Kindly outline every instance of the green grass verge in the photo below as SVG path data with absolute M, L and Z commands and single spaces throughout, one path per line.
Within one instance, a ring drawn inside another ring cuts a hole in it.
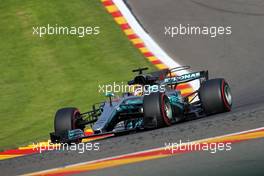
M 139 66 L 146 66 L 153 68 L 133 46 L 127 39 L 119 27 L 113 20 L 111 16 L 107 13 L 99 0 L 70 0 L 66 1 L 62 0 L 27 0 L 23 1 L 11 0 L 8 1 L 0 0 L 0 33 L 1 37 L 0 44 L 0 71 L 1 75 L 0 82 L 0 124 L 1 128 L 0 137 L 0 150 L 28 144 L 48 138 L 50 133 L 53 129 L 53 122 L 54 114 L 58 108 L 66 106 L 72 106 L 79 107 L 82 112 L 90 109 L 91 104 L 105 99 L 103 95 L 98 92 L 98 85 L 108 83 L 126 81 L 132 77 L 130 70 Z M 47 36 L 41 38 L 33 34 L 32 26 L 45 26 L 48 24 L 66 26 L 100 26 L 100 35 L 81 38 L 74 36 L 59 35 Z

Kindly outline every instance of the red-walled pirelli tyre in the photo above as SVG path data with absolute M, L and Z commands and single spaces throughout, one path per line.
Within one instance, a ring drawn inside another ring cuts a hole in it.
M 147 129 L 158 128 L 171 125 L 171 121 L 173 117 L 171 103 L 170 105 L 169 99 L 164 93 L 156 92 L 154 93 L 149 94 L 151 95 L 145 95 L 143 100 L 143 104 L 144 118 L 143 116 L 144 127 Z
M 220 78 L 218 78 L 214 79 L 208 80 L 201 84 L 201 86 L 199 90 L 199 97 L 203 108 L 206 114 L 211 114 L 220 113 L 224 112 L 231 111 L 232 103 L 231 89 L 230 88 L 228 84 L 224 79 Z
M 76 120 L 77 118 L 80 114 L 79 110 L 76 108 L 61 108 L 63 109 L 59 109 L 56 113 L 54 123 L 55 134 L 60 134 L 66 131 L 75 129 L 77 128 L 76 124 Z

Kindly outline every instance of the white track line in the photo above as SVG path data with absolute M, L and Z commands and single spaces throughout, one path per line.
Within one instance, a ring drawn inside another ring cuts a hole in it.
M 91 164 L 108 160 L 115 159 L 123 157 L 131 156 L 139 154 L 146 153 L 159 150 L 165 149 L 165 147 L 160 147 L 158 148 L 150 149 L 137 152 L 130 153 L 121 155 L 119 155 L 111 157 L 104 158 L 95 160 L 84 162 L 79 163 L 56 168 L 50 169 L 45 170 L 31 173 L 24 175 L 39 174 L 43 174 L 46 172 L 56 171 L 56 170 L 64 168 L 77 166 Z M 189 142 L 187 143 L 196 143 L 210 140 L 215 139 L 231 136 L 242 134 L 250 132 L 256 132 L 254 131 L 264 130 L 264 127 L 259 127 L 261 128 L 257 128 L 243 131 L 239 132 L 232 133 L 224 135 L 217 136 L 213 137 L 207 138 L 202 139 Z M 182 143 L 183 146 L 186 143 Z
M 113 1 L 127 21 L 133 30 L 139 37 L 144 43 L 149 50 L 161 61 L 167 66 L 170 68 L 181 66 L 181 65 L 170 57 L 146 32 L 138 22 L 130 11 L 126 5 L 123 0 L 113 0 Z M 192 81 L 190 83 L 194 90 L 197 90 L 199 87 L 199 81 Z M 185 70 L 184 70 L 178 73 L 181 74 L 185 74 L 189 72 Z

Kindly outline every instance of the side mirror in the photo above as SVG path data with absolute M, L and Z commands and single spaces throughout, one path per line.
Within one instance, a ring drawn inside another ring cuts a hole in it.
M 110 106 L 112 106 L 112 97 L 114 97 L 114 93 L 112 92 L 107 92 L 106 95 L 106 97 L 109 97 Z
M 108 92 L 104 95 L 107 97 L 114 97 L 114 93 L 112 92 Z

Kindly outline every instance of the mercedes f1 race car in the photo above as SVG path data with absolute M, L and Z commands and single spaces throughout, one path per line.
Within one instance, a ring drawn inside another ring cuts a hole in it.
M 187 72 L 181 75 L 179 73 L 191 68 L 188 66 L 182 66 L 171 69 L 166 69 L 150 73 L 142 73 L 148 68 L 140 68 L 132 71 L 138 73 L 132 80 L 128 82 L 128 85 L 142 87 L 140 95 L 129 92 L 123 93 L 123 96 L 117 97 L 111 93 L 107 93 L 108 99 L 101 103 L 94 104 L 91 111 L 81 113 L 77 108 L 70 107 L 59 109 L 56 113 L 54 123 L 54 132 L 50 133 L 52 143 L 63 143 L 80 142 L 81 139 L 110 133 L 117 134 L 121 134 L 133 131 L 138 131 L 159 128 L 171 125 L 192 117 L 201 117 L 213 114 L 226 112 L 231 110 L 232 104 L 232 100 L 230 88 L 228 84 L 223 78 L 208 79 L 208 71 Z M 183 96 L 179 90 L 177 90 L 177 86 L 191 82 L 192 81 L 199 81 L 200 85 L 198 89 L 187 95 Z M 92 128 L 94 134 L 86 136 L 83 130 L 87 127 Z

